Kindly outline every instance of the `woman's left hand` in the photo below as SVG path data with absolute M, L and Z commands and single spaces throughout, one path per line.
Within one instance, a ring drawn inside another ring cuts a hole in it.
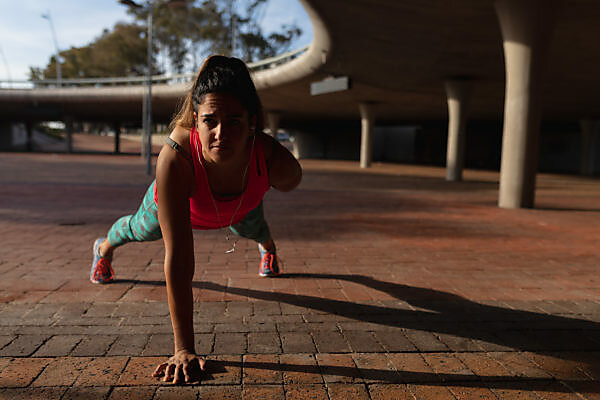
M 153 374 L 154 377 L 160 377 L 164 375 L 163 382 L 171 382 L 175 384 L 182 383 L 184 378 L 186 384 L 187 383 L 194 382 L 199 380 L 200 372 L 204 370 L 205 360 L 199 357 L 195 354 L 186 350 L 180 350 L 173 355 L 168 361 L 158 365 Z

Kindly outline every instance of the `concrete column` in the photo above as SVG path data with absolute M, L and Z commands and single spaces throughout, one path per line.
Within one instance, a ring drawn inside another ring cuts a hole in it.
M 582 139 L 581 152 L 580 174 L 587 176 L 594 176 L 597 154 L 597 145 L 598 135 L 600 132 L 600 121 L 594 120 L 581 120 L 580 122 Z
M 0 122 L 0 151 L 8 150 L 12 150 L 13 146 L 13 124 L 6 122 Z
M 360 103 L 359 107 L 361 118 L 361 139 L 360 162 L 360 168 L 366 168 L 370 167 L 372 160 L 372 156 L 373 150 L 372 150 L 374 123 L 375 117 L 373 109 L 374 105 L 370 103 Z
M 544 63 L 554 16 L 555 2 L 551 0 L 495 0 L 495 7 L 499 20 L 502 33 L 505 60 L 506 80 L 503 137 L 500 179 L 499 208 L 530 208 L 534 206 L 535 188 L 535 180 L 538 160 L 541 111 L 540 90 Z
M 146 160 L 147 156 L 147 147 L 146 134 L 148 122 L 147 115 L 147 97 L 145 94 L 143 97 L 142 124 L 142 130 L 140 143 L 141 145 L 140 153 L 142 160 Z
M 466 129 L 468 109 L 468 105 L 471 89 L 471 85 L 469 81 L 465 80 L 449 80 L 445 82 L 445 86 L 447 97 L 449 119 L 448 132 L 447 154 L 446 175 L 446 180 L 451 181 L 461 181 L 465 155 Z
M 115 133 L 114 140 L 114 153 L 118 154 L 119 152 L 120 154 L 120 137 L 121 125 L 119 121 L 115 121 L 114 123 L 113 121 L 113 128 Z
M 280 123 L 280 117 L 281 117 L 280 113 L 275 111 L 270 111 L 272 112 L 267 112 L 266 118 L 267 120 L 267 127 L 269 128 L 271 136 L 276 137 L 276 135 L 279 129 Z
M 66 137 L 66 149 L 67 153 L 72 153 L 73 149 L 72 143 L 73 125 L 73 120 L 71 117 L 67 117 L 65 118 L 64 118 Z
M 26 151 L 31 152 L 33 151 L 33 122 L 31 121 L 26 121 L 25 125 L 26 129 Z

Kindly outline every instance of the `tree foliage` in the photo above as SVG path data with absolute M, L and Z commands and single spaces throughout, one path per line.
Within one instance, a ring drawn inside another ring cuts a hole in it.
M 192 58 L 192 64 L 196 64 L 193 60 L 211 53 L 233 55 L 250 62 L 263 58 L 273 56 L 289 49 L 290 44 L 303 32 L 295 25 L 282 25 L 279 32 L 266 35 L 261 26 L 267 0 L 153 0 L 154 31 L 160 48 L 166 51 L 171 65 L 175 71 L 181 72 Z M 139 21 L 145 21 L 148 14 L 148 7 L 130 10 Z
M 289 49 L 290 44 L 302 33 L 296 25 L 282 25 L 279 31 L 268 35 L 264 33 L 261 24 L 267 0 L 154 0 L 152 4 L 153 16 L 153 55 L 154 62 L 153 73 L 160 73 L 166 70 L 179 73 L 188 70 L 196 70 L 200 60 L 210 53 L 234 55 L 250 62 L 276 55 Z M 129 12 L 135 16 L 136 22 L 129 24 L 117 23 L 112 30 L 106 30 L 89 45 L 62 51 L 60 55 L 62 60 L 61 67 L 63 78 L 122 76 L 142 75 L 146 73 L 147 57 L 146 24 L 150 3 L 146 0 L 141 8 L 130 8 Z M 30 79 L 56 78 L 56 57 L 52 56 L 45 69 L 30 67 Z M 158 68 L 158 54 L 168 61 L 169 67 Z
M 117 23 L 112 31 L 106 30 L 88 46 L 76 47 L 60 52 L 62 77 L 67 78 L 125 76 L 135 76 L 145 74 L 147 69 L 147 46 L 145 28 L 136 24 L 129 24 Z M 56 57 L 52 56 L 48 64 L 44 70 L 37 68 L 30 68 L 31 79 L 56 78 Z M 160 71 L 153 65 L 154 74 Z

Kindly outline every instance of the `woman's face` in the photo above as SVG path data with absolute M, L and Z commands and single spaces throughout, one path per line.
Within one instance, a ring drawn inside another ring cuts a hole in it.
M 247 111 L 238 99 L 232 95 L 225 93 L 210 93 L 205 95 L 197 110 L 197 128 L 202 146 L 203 158 L 210 163 L 221 163 L 231 161 L 243 156 L 248 140 L 253 133 L 253 127 L 251 127 Z

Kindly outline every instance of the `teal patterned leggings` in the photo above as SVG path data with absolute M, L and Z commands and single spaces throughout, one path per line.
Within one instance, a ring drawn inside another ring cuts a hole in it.
M 153 181 L 147 191 L 139 208 L 135 214 L 122 217 L 117 220 L 108 231 L 107 238 L 112 247 L 117 247 L 130 242 L 136 241 L 140 242 L 147 241 L 153 241 L 163 238 L 158 219 L 158 210 L 156 202 L 154 200 L 154 191 L 155 181 Z M 271 238 L 270 231 L 268 226 L 264 218 L 263 206 L 262 201 L 258 207 L 251 211 L 242 221 L 230 227 L 231 231 L 237 235 L 250 239 L 260 243 L 264 243 Z

